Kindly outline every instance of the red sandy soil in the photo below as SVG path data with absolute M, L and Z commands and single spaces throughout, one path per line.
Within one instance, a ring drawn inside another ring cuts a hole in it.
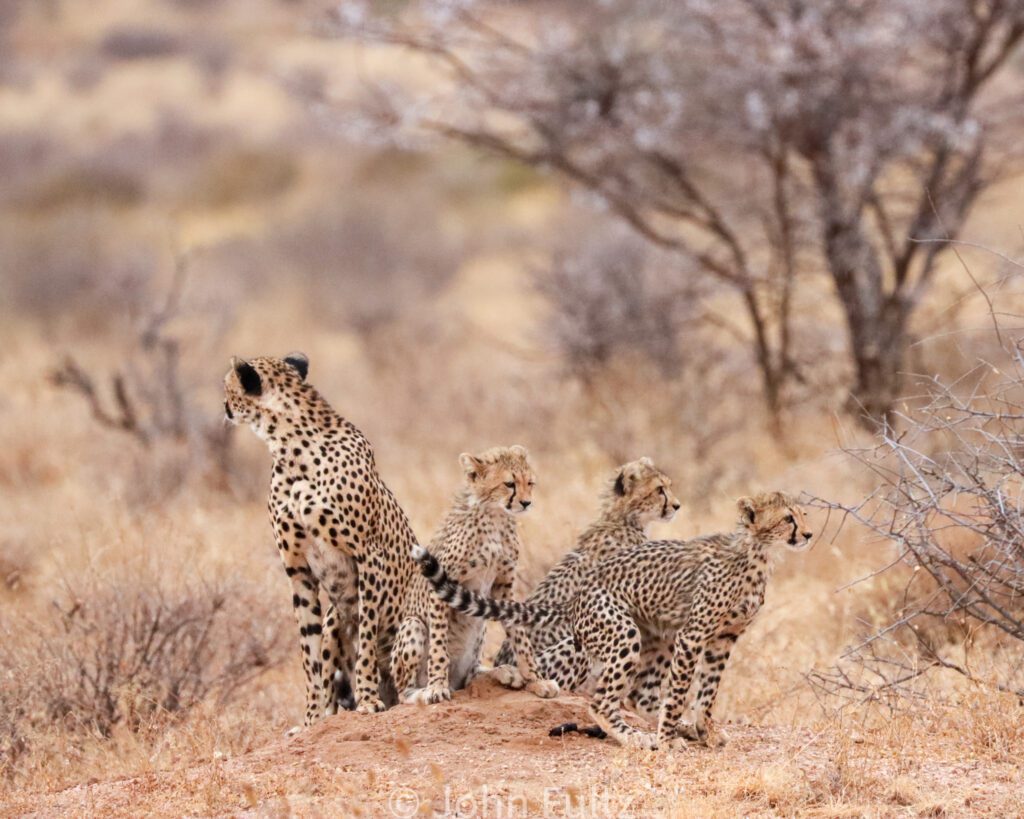
M 398 816 L 527 817 L 808 815 L 829 816 L 1024 816 L 1024 782 L 1019 765 L 954 759 L 940 762 L 926 756 L 916 762 L 861 737 L 803 729 L 726 726 L 730 741 L 723 750 L 699 748 L 665 753 L 630 750 L 578 735 L 548 738 L 550 727 L 568 721 L 587 722 L 585 699 L 569 695 L 545 701 L 523 692 L 508 692 L 485 680 L 448 703 L 430 707 L 401 706 L 379 715 L 341 714 L 266 747 L 235 758 L 207 759 L 180 770 L 154 772 L 131 778 L 83 784 L 53 793 L 28 793 L 0 807 L 0 815 L 79 816 Z

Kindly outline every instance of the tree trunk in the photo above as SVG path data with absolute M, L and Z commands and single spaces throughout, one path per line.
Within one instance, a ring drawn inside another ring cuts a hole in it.
M 822 210 L 825 255 L 846 320 L 855 377 L 847 403 L 847 409 L 869 430 L 888 420 L 900 392 L 904 357 L 908 340 L 907 333 L 908 304 L 899 291 L 887 292 L 881 261 L 864 228 L 862 205 L 846 203 L 829 156 L 814 161 L 814 172 Z
M 906 332 L 907 313 L 900 300 L 886 300 L 881 312 L 856 329 L 850 324 L 851 349 L 855 370 L 855 379 L 847 404 L 847 410 L 867 428 L 872 429 L 879 423 L 891 422 L 891 412 L 900 396 L 903 365 L 908 340 Z

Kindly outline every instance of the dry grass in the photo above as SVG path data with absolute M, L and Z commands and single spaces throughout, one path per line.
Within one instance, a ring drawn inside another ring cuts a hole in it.
M 182 345 L 183 383 L 197 415 L 207 421 L 220 413 L 220 380 L 231 354 L 281 354 L 299 347 L 311 357 L 311 381 L 375 442 L 379 467 L 424 539 L 436 525 L 458 480 L 459 452 L 518 441 L 531 449 L 539 477 L 535 508 L 524 520 L 523 584 L 535 583 L 595 514 L 598 492 L 615 464 L 647 454 L 673 476 L 685 506 L 676 522 L 653 533 L 684 537 L 733 525 L 733 497 L 764 486 L 853 501 L 871 482 L 833 452 L 849 435 L 830 395 L 793 409 L 782 441 L 766 433 L 754 385 L 740 358 L 708 369 L 666 385 L 655 367 L 629 354 L 613 355 L 585 387 L 565 377 L 564 361 L 544 342 L 544 313 L 527 275 L 536 265 L 528 237 L 564 207 L 560 193 L 545 185 L 522 185 L 460 153 L 447 154 L 437 168 L 405 167 L 391 154 L 362 164 L 315 137 L 303 110 L 261 66 L 271 52 L 289 69 L 320 70 L 352 57 L 300 36 L 278 3 L 252 23 L 249 3 L 152 3 L 152 19 L 141 20 L 134 3 L 107 0 L 91 15 L 27 13 L 19 31 L 34 85 L 0 87 L 0 125 L 63 142 L 64 158 L 42 162 L 38 186 L 25 173 L 19 198 L 2 202 L 4 273 L 0 327 L 0 571 L 0 803 L 5 813 L 38 810 L 42 793 L 129 776 L 163 784 L 156 812 L 327 812 L 366 770 L 338 778 L 327 749 L 322 773 L 299 780 L 289 761 L 221 771 L 218 762 L 269 748 L 302 716 L 302 681 L 287 585 L 275 554 L 262 496 L 269 466 L 264 446 L 243 429 L 229 455 L 229 482 L 215 489 L 193 470 L 195 441 L 158 440 L 149 446 L 93 422 L 79 397 L 53 387 L 48 376 L 66 351 L 98 375 L 129 368 L 138 306 L 167 279 L 170 234 L 196 252 L 184 311 L 166 329 Z M 936 695 L 894 715 L 877 706 L 819 701 L 804 677 L 898 607 L 902 580 L 886 576 L 835 591 L 890 557 L 886 545 L 818 517 L 823 535 L 812 552 L 782 560 L 760 618 L 738 647 L 717 706 L 737 738 L 721 755 L 642 757 L 623 751 L 574 746 L 552 760 L 584 792 L 591 763 L 638 815 L 1003 816 L 1021 812 L 1022 710 L 1013 696 L 975 688 L 955 674 L 933 677 Z M 402 298 L 403 309 L 368 332 L 355 332 L 350 320 L 360 291 L 344 265 L 334 277 L 311 248 L 289 268 L 280 248 L 330 234 L 322 219 L 309 235 L 293 229 L 316 213 L 351 214 L 369 201 L 381 225 L 411 224 L 410 209 L 437 206 L 402 258 L 436 277 Z M 211 641 L 193 658 L 187 642 L 141 677 L 130 678 L 133 638 L 110 640 L 134 615 L 151 624 L 162 595 L 167 611 L 215 614 Z M 144 23 L 148 33 L 175 26 L 221 38 L 235 57 L 221 68 L 220 90 L 205 87 L 191 62 L 194 37 L 111 42 L 105 34 Z M 102 724 L 83 707 L 52 708 L 97 653 L 112 660 L 110 717 Z M 183 669 L 202 683 L 184 708 L 167 699 L 167 679 Z M 43 58 L 51 45 L 65 57 L 56 70 L 95 74 L 87 87 L 61 84 Z M 380 778 L 400 783 L 412 761 L 381 754 Z M 428 737 L 413 733 L 405 741 L 424 746 L 408 776 L 431 777 Z M 975 643 L 975 660 L 1013 665 L 1020 654 Z M 451 754 L 501 753 L 486 737 L 473 736 Z M 182 158 L 210 172 L 202 179 L 181 170 Z M 526 752 L 519 758 L 527 771 L 547 763 Z M 429 254 L 420 253 L 435 229 L 445 236 Z M 221 26 L 203 24 L 199 10 L 209 7 Z M 81 813 L 89 809 L 85 791 L 71 791 Z M 411 207 L 385 210 L 400 195 Z

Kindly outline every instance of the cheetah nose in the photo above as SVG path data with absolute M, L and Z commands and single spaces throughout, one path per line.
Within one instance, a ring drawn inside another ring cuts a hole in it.
M 224 405 L 226 417 L 230 420 L 233 419 L 233 414 L 229 405 L 225 400 Z
M 523 509 L 527 508 L 531 505 L 532 501 L 528 500 L 521 500 L 520 502 Z
M 672 506 L 674 510 L 678 511 L 681 507 L 681 503 L 677 501 L 678 502 L 673 502 Z
M 806 531 L 802 533 L 802 535 L 805 540 L 809 540 L 812 538 L 813 534 L 812 532 Z

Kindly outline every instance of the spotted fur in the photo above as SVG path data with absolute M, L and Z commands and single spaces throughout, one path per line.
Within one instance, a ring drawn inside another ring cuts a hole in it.
M 603 494 L 600 515 L 578 538 L 575 548 L 564 555 L 526 599 L 526 603 L 546 608 L 561 608 L 576 596 L 586 573 L 599 561 L 623 549 L 646 542 L 648 525 L 655 521 L 671 522 L 681 505 L 671 490 L 671 479 L 654 465 L 650 458 L 644 457 L 618 467 Z M 586 655 L 576 649 L 567 620 L 559 619 L 546 625 L 527 627 L 541 676 L 557 682 L 561 689 L 580 688 L 586 684 L 591 668 Z M 511 644 L 506 640 L 495 659 L 496 665 L 512 662 Z
M 306 682 L 306 725 L 336 708 L 335 668 L 341 673 L 341 691 L 349 688 L 351 674 L 356 711 L 380 712 L 394 696 L 387 661 L 400 614 L 400 603 L 415 572 L 409 553 L 416 540 L 407 517 L 377 471 L 372 445 L 354 425 L 340 416 L 306 380 L 309 359 L 298 353 L 282 358 L 233 359 L 224 381 L 226 419 L 249 426 L 268 445 L 273 461 L 268 506 L 279 553 L 292 587 Z M 319 591 L 323 589 L 333 605 L 325 618 L 321 613 Z
M 806 548 L 812 536 L 800 507 L 787 495 L 775 491 L 739 500 L 740 519 L 734 532 L 683 540 L 653 541 L 619 551 L 595 565 L 578 594 L 562 609 L 583 652 L 601 666 L 590 714 L 602 729 L 623 744 L 649 748 L 677 747 L 687 741 L 721 744 L 722 736 L 709 736 L 710 715 L 724 668 L 736 640 L 746 630 L 763 603 L 766 584 L 772 572 L 771 552 L 779 543 L 797 551 Z M 441 597 L 464 611 L 509 615 L 519 622 L 546 622 L 555 612 L 522 604 L 496 607 L 452 583 L 429 554 L 417 553 L 421 568 Z M 626 724 L 621 712 L 626 699 L 636 688 L 637 678 L 653 668 L 650 676 L 661 681 L 657 732 L 644 731 Z M 695 711 L 693 724 L 683 721 L 684 712 L 691 708 Z
M 500 600 L 510 597 L 520 546 L 517 518 L 531 506 L 535 476 L 525 447 L 496 447 L 477 455 L 463 454 L 460 458 L 465 482 L 429 548 L 450 576 L 467 588 Z M 392 665 L 396 686 L 405 702 L 432 703 L 450 699 L 452 690 L 460 689 L 480 671 L 479 663 L 484 634 L 482 619 L 458 613 L 439 600 L 425 577 L 417 575 L 411 586 L 392 656 Z M 513 687 L 524 687 L 542 697 L 556 696 L 559 687 L 538 677 L 527 633 L 524 628 L 511 628 L 513 648 L 508 665 L 494 670 L 495 677 Z

